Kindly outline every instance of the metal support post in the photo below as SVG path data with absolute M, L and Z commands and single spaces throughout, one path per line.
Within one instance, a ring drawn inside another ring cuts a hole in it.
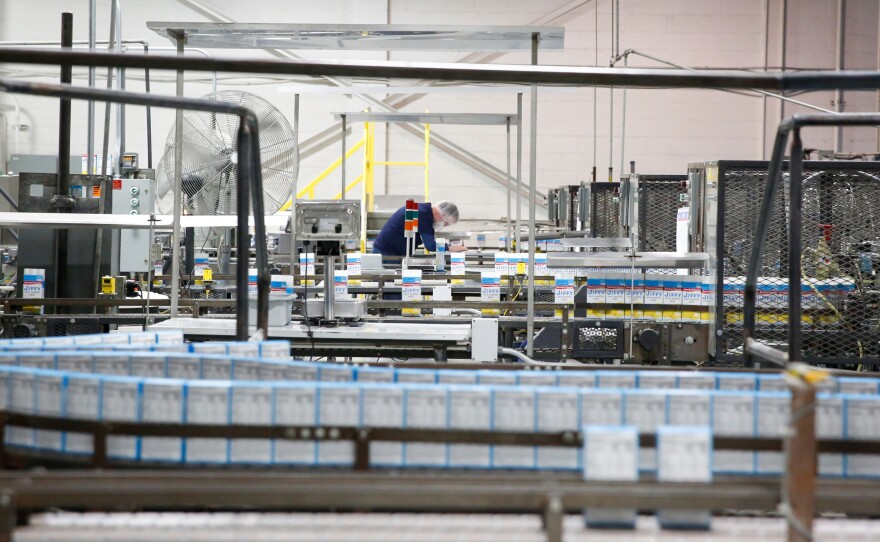
M 290 221 L 290 273 L 294 278 L 295 285 L 296 267 L 296 234 L 295 213 L 297 197 L 297 180 L 298 176 L 296 176 L 291 190 Z M 296 144 L 296 151 L 299 155 L 299 127 L 300 105 L 300 95 L 295 93 L 294 100 L 294 123 L 293 127 Z M 297 156 L 297 163 L 299 163 L 299 156 Z
M 425 124 L 424 127 L 424 192 L 425 202 L 430 201 L 429 196 L 429 167 L 430 145 L 430 124 Z
M 836 43 L 837 45 L 835 70 L 839 72 L 845 68 L 846 19 L 846 0 L 837 0 L 837 28 Z M 836 153 L 843 153 L 844 131 L 844 127 L 839 125 L 835 127 L 835 137 L 833 146 Z M 841 113 L 845 111 L 845 101 L 843 89 L 836 89 L 835 94 L 834 103 L 836 112 Z
M 342 132 L 341 137 L 342 147 L 341 170 L 341 200 L 344 200 L 346 196 L 346 131 L 347 128 L 346 123 L 346 115 L 342 113 L 341 118 Z
M 802 219 L 802 185 L 803 147 L 799 127 L 793 131 L 790 155 L 789 219 L 788 272 L 789 292 L 801 293 Z M 801 326 L 802 300 L 800 295 L 789 295 L 788 321 L 789 325 L 788 336 L 789 350 L 789 360 L 797 362 L 802 360 L 802 341 Z
M 172 180 L 173 200 L 172 218 L 172 239 L 171 294 L 170 315 L 173 319 L 178 316 L 179 305 L 180 269 L 180 250 L 182 194 L 181 187 L 182 165 L 183 109 L 176 109 L 175 132 L 174 163 L 174 176 Z M 243 266 L 247 267 L 248 246 L 241 243 L 242 239 L 247 239 L 247 227 L 244 232 L 244 236 L 240 230 L 237 235 L 237 271 Z M 184 86 L 184 70 L 178 70 L 176 74 L 176 97 L 182 97 Z M 237 283 L 237 298 L 245 297 L 246 302 L 247 282 L 246 272 L 243 285 L 241 279 Z M 184 54 L 184 35 L 177 35 L 177 53 L 181 58 Z M 242 205 L 244 205 L 245 219 L 247 215 L 247 197 L 244 202 L 237 202 L 238 212 L 242 213 Z M 239 181 L 238 186 L 239 198 L 242 190 L 247 191 L 246 183 Z M 238 304 L 238 309 L 242 310 L 242 305 Z M 243 310 L 248 311 L 245 304 Z M 238 276 L 242 275 L 239 271 Z
M 529 217 L 528 282 L 527 333 L 527 353 L 529 357 L 534 356 L 535 279 L 534 267 L 535 261 L 535 237 L 537 173 L 536 163 L 537 159 L 537 85 L 532 85 L 531 90 L 530 121 L 530 179 L 529 202 Z M 538 45 L 539 33 L 532 33 L 532 64 L 537 66 L 538 56 Z
M 516 166 L 517 170 L 516 179 L 516 218 L 513 250 L 519 252 L 521 244 L 519 238 L 521 234 L 521 225 L 522 173 L 522 114 L 523 110 L 522 103 L 523 93 L 517 93 L 517 149 Z
M 512 244 L 512 233 L 511 216 L 512 210 L 511 193 L 512 189 L 511 168 L 511 124 L 509 116 L 506 125 L 506 165 L 507 187 L 507 196 L 506 201 L 507 205 L 506 228 L 506 232 L 505 251 L 510 251 Z
M 94 146 L 95 118 L 95 102 L 91 99 L 88 103 L 87 120 L 87 174 L 91 176 L 95 165 Z M 94 52 L 96 48 L 96 6 L 97 0 L 89 0 L 89 32 L 88 43 L 90 52 Z M 94 66 L 88 66 L 88 86 L 94 89 L 96 82 L 96 71 Z
M 325 256 L 324 269 L 324 281 L 325 285 L 324 300 L 324 316 L 325 320 L 334 320 L 334 305 L 335 295 L 334 278 L 335 256 L 327 255 Z
M 563 538 L 563 522 L 565 515 L 565 510 L 561 498 L 557 496 L 550 496 L 544 510 L 543 521 L 544 528 L 547 542 L 562 542 Z
M 57 198 L 67 198 L 70 194 L 69 172 L 70 168 L 70 140 L 71 118 L 71 99 L 60 99 L 59 126 L 58 167 L 58 177 L 56 187 Z M 63 279 L 68 267 L 68 229 L 59 229 L 55 235 L 56 247 L 56 261 L 54 281 L 55 287 L 55 296 L 60 297 L 68 297 L 67 281 Z M 62 48 L 71 48 L 73 35 L 73 14 L 65 11 L 62 15 L 61 44 Z M 70 84 L 72 80 L 72 64 L 61 64 L 60 83 L 65 84 Z M 64 205 L 58 205 L 57 212 L 69 212 L 68 208 Z
M 122 176 L 122 155 L 124 151 L 125 141 L 125 105 L 122 103 L 116 103 L 116 162 L 114 166 L 115 174 L 118 178 Z M 115 7 L 114 15 L 115 19 L 115 39 L 114 53 L 122 53 L 122 6 L 120 0 L 113 0 Z M 116 88 L 119 90 L 125 90 L 125 68 L 120 67 L 117 71 Z M 114 231 L 114 240 L 118 240 L 119 236 L 118 231 Z M 118 244 L 114 242 L 114 251 L 116 245 Z M 114 272 L 112 268 L 110 272 Z

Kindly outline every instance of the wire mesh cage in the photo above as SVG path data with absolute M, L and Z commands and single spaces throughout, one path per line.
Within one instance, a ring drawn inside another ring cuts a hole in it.
M 788 305 L 790 295 L 801 295 L 802 309 L 803 361 L 832 365 L 880 365 L 880 219 L 880 162 L 804 162 L 802 214 L 802 261 L 795 264 L 800 267 L 802 279 L 801 292 L 790 292 L 788 286 L 788 165 L 784 163 L 782 184 L 776 198 L 758 280 L 756 307 L 756 338 L 767 344 L 785 349 L 789 332 Z M 745 277 L 755 235 L 760 205 L 767 179 L 767 162 L 723 162 L 718 162 L 719 212 L 718 252 L 719 282 L 718 328 L 720 333 L 715 357 L 720 361 L 742 360 L 743 305 Z
M 592 196 L 591 229 L 592 237 L 612 238 L 620 236 L 620 182 L 598 182 L 591 184 Z
M 687 175 L 651 175 L 639 174 L 639 215 L 638 250 L 653 252 L 671 252 L 676 251 L 676 224 L 677 210 L 688 205 Z

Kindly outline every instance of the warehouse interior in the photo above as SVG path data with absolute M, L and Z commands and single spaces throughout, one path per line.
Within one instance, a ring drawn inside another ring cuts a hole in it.
M 794 542 L 876 540 L 880 531 L 880 4 L 875 0 L 465 0 L 255 1 L 0 0 L 0 457 L 0 542 L 194 540 L 727 541 L 749 539 Z

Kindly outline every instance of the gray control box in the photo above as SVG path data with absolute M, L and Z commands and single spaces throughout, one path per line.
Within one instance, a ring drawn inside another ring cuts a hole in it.
M 342 241 L 359 239 L 361 231 L 361 216 L 360 201 L 354 200 L 308 200 L 296 202 L 295 212 L 296 230 L 297 239 L 316 241 Z
M 148 179 L 113 179 L 111 203 L 113 214 L 146 215 L 154 214 L 153 204 L 155 196 L 155 181 Z M 151 266 L 150 255 L 151 245 L 150 232 L 146 229 L 124 229 L 120 231 L 119 268 L 120 272 L 148 272 Z

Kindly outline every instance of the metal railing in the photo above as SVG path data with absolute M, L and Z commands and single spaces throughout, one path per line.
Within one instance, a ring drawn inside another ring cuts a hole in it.
M 743 335 L 746 360 L 750 365 L 752 355 L 778 362 L 803 361 L 803 300 L 804 250 L 803 246 L 804 230 L 804 149 L 801 137 L 801 128 L 809 126 L 873 126 L 880 123 L 880 113 L 855 113 L 842 115 L 822 114 L 795 115 L 783 121 L 779 126 L 769 166 L 768 178 L 764 190 L 753 246 L 748 265 L 744 295 L 744 322 Z M 788 325 L 787 342 L 788 348 L 786 356 L 775 355 L 767 356 L 762 344 L 757 342 L 756 333 L 758 276 L 761 272 L 765 246 L 770 232 L 777 192 L 782 179 L 782 172 L 786 145 L 791 135 L 788 193 L 786 260 L 788 297 L 787 318 Z M 827 243 L 833 233 L 833 222 L 826 211 L 819 210 L 818 224 L 823 230 L 819 239 Z M 823 261 L 818 264 L 827 272 L 837 264 L 829 251 L 819 250 L 818 257 Z M 831 195 L 821 189 L 817 197 L 827 199 Z M 865 347 L 862 340 L 856 338 L 859 350 L 863 352 Z M 876 177 L 870 182 L 880 182 Z
M 101 101 L 117 103 L 179 109 L 189 109 L 234 115 L 240 118 L 240 126 L 237 138 L 237 145 L 239 156 L 239 182 L 237 186 L 237 247 L 249 247 L 249 210 L 250 192 L 257 196 L 263 192 L 261 174 L 259 138 L 257 117 L 251 109 L 238 104 L 179 97 L 171 97 L 109 90 L 74 87 L 66 85 L 38 84 L 0 78 L 0 89 L 6 92 L 63 98 Z M 255 233 L 257 238 L 256 248 L 258 275 L 257 327 L 265 331 L 268 327 L 268 316 L 269 274 L 263 202 L 262 197 L 253 197 L 253 204 Z M 236 283 L 238 291 L 236 306 L 237 314 L 236 339 L 246 340 L 248 336 L 248 298 L 243 293 L 248 291 L 247 265 L 237 265 Z M 60 54 L 54 51 L 50 56 Z

